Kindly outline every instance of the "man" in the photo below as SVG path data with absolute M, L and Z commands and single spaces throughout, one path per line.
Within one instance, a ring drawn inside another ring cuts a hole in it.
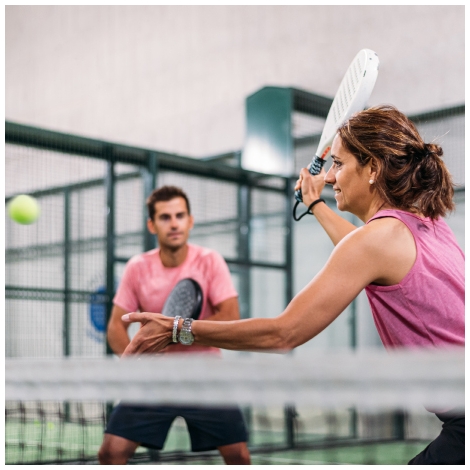
M 114 305 L 107 332 L 109 345 L 117 355 L 121 355 L 130 341 L 127 329 L 129 324 L 122 321 L 122 315 L 136 310 L 161 312 L 165 301 L 173 288 L 181 279 L 192 278 L 200 284 L 203 292 L 203 305 L 199 319 L 222 321 L 239 319 L 239 312 L 237 294 L 232 284 L 228 268 L 222 257 L 214 251 L 187 243 L 194 223 L 188 198 L 181 189 L 171 186 L 165 186 L 151 193 L 147 201 L 149 218 L 147 224 L 148 230 L 158 238 L 159 248 L 133 257 L 127 264 L 114 300 Z M 250 457 L 247 445 L 247 433 L 241 412 L 238 408 L 224 409 L 193 408 L 180 406 L 137 406 L 120 404 L 114 410 L 110 418 L 99 453 L 100 464 L 126 464 L 139 445 L 157 449 L 162 448 L 172 422 L 178 416 L 182 416 L 186 421 L 191 438 L 192 451 L 204 451 L 218 449 L 226 464 L 250 464 Z M 207 352 L 221 354 L 217 348 L 193 345 L 189 346 L 177 343 L 166 347 L 165 353 L 182 353 Z

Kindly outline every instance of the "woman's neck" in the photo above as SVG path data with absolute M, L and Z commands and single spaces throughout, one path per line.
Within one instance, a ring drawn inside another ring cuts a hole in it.
M 391 205 L 386 202 L 382 200 L 377 200 L 372 203 L 364 213 L 365 214 L 354 214 L 365 223 L 376 214 L 381 210 L 388 209 L 395 209 Z

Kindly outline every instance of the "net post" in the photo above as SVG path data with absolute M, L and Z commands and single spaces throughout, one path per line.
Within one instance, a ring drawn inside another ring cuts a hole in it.
M 292 405 L 287 405 L 284 410 L 285 421 L 286 431 L 286 439 L 288 448 L 292 449 L 296 447 L 295 430 L 295 422 L 297 415 L 296 408 Z
M 405 440 L 405 426 L 406 416 L 404 411 L 400 410 L 396 410 L 393 415 L 393 428 L 394 438 L 397 440 L 401 441 Z

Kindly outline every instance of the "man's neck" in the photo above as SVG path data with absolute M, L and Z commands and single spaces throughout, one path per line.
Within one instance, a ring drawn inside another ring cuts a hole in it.
M 188 250 L 188 245 L 186 242 L 184 245 L 176 249 L 171 249 L 164 247 L 160 247 L 160 256 L 162 263 L 165 267 L 176 267 L 182 264 L 185 260 L 187 256 Z

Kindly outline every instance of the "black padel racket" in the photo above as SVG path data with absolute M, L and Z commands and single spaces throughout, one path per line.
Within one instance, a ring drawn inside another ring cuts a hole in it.
M 180 316 L 183 318 L 188 318 L 197 319 L 201 312 L 203 300 L 202 290 L 199 284 L 191 278 L 185 278 L 187 279 L 180 280 L 173 289 L 164 304 L 162 312 L 163 315 L 171 317 Z

